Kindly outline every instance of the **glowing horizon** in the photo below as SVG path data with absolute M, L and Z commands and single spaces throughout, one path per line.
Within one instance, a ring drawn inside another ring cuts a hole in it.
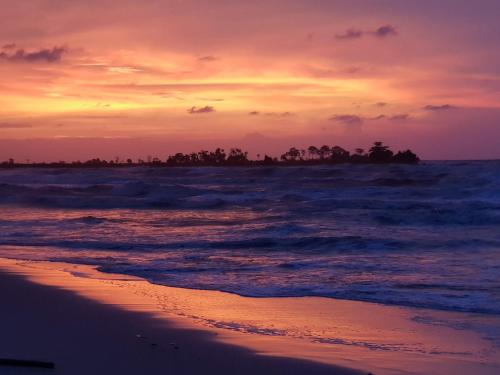
M 365 1 L 281 0 L 247 2 L 243 1 L 122 1 L 119 8 L 111 1 L 70 2 L 61 0 L 32 0 L 17 4 L 2 0 L 0 23 L 0 158 L 51 160 L 69 158 L 68 150 L 78 145 L 76 158 L 115 155 L 126 157 L 166 148 L 164 154 L 210 147 L 215 144 L 241 146 L 263 153 L 279 147 L 324 143 L 348 147 L 363 146 L 380 138 L 395 148 L 411 148 L 426 158 L 500 158 L 500 148 L 496 139 L 500 137 L 500 28 L 496 19 L 500 6 L 497 2 L 485 0 L 473 3 L 448 1 L 411 2 L 385 1 L 369 2 Z M 130 149 L 136 139 L 142 140 L 140 148 Z

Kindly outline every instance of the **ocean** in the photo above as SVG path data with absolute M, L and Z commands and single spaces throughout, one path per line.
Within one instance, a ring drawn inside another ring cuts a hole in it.
M 293 167 L 176 168 L 158 167 L 88 168 L 26 168 L 0 169 L 0 257 L 56 261 L 97 265 L 101 271 L 141 276 L 154 283 L 187 288 L 220 290 L 253 297 L 316 296 L 375 302 L 383 304 L 488 314 L 500 314 L 500 161 L 424 162 L 418 165 L 348 165 Z

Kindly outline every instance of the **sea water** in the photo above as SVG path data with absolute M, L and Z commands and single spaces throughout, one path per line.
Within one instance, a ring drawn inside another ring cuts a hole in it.
M 443 310 L 490 314 L 500 314 L 500 161 L 479 161 L 475 162 L 426 162 L 419 165 L 349 165 L 293 167 L 176 168 L 160 167 L 84 168 L 26 168 L 0 169 L 0 256 L 98 265 L 103 271 L 141 276 L 155 283 L 181 287 L 220 290 L 247 296 L 319 296 Z

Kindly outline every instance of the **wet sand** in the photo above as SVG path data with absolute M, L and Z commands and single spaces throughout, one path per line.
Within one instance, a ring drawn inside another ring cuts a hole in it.
M 52 361 L 57 365 L 55 370 L 24 369 L 0 366 L 0 373 L 13 374 L 51 373 L 58 374 L 168 374 L 366 374 L 370 372 L 377 374 L 500 374 L 498 347 L 471 330 L 454 328 L 439 322 L 465 318 L 461 314 L 431 313 L 425 310 L 391 307 L 367 303 L 316 298 L 247 298 L 221 292 L 192 290 L 154 285 L 138 278 L 101 273 L 89 266 L 42 262 L 20 261 L 0 259 L 0 292 L 3 298 L 0 313 L 0 357 Z M 482 317 L 469 317 L 469 323 L 483 324 Z

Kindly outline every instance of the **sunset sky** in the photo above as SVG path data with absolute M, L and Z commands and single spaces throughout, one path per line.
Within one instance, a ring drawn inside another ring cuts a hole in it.
M 14 1 L 0 0 L 0 161 L 8 158 L 42 160 L 127 157 L 163 156 L 178 151 L 192 151 L 217 145 L 245 147 L 253 153 L 280 153 L 291 146 L 305 147 L 310 144 L 338 144 L 347 148 L 366 147 L 374 140 L 381 140 L 396 148 L 411 148 L 426 159 L 500 158 L 500 2 L 496 0 L 361 1 L 313 0 L 114 0 L 36 0 Z

